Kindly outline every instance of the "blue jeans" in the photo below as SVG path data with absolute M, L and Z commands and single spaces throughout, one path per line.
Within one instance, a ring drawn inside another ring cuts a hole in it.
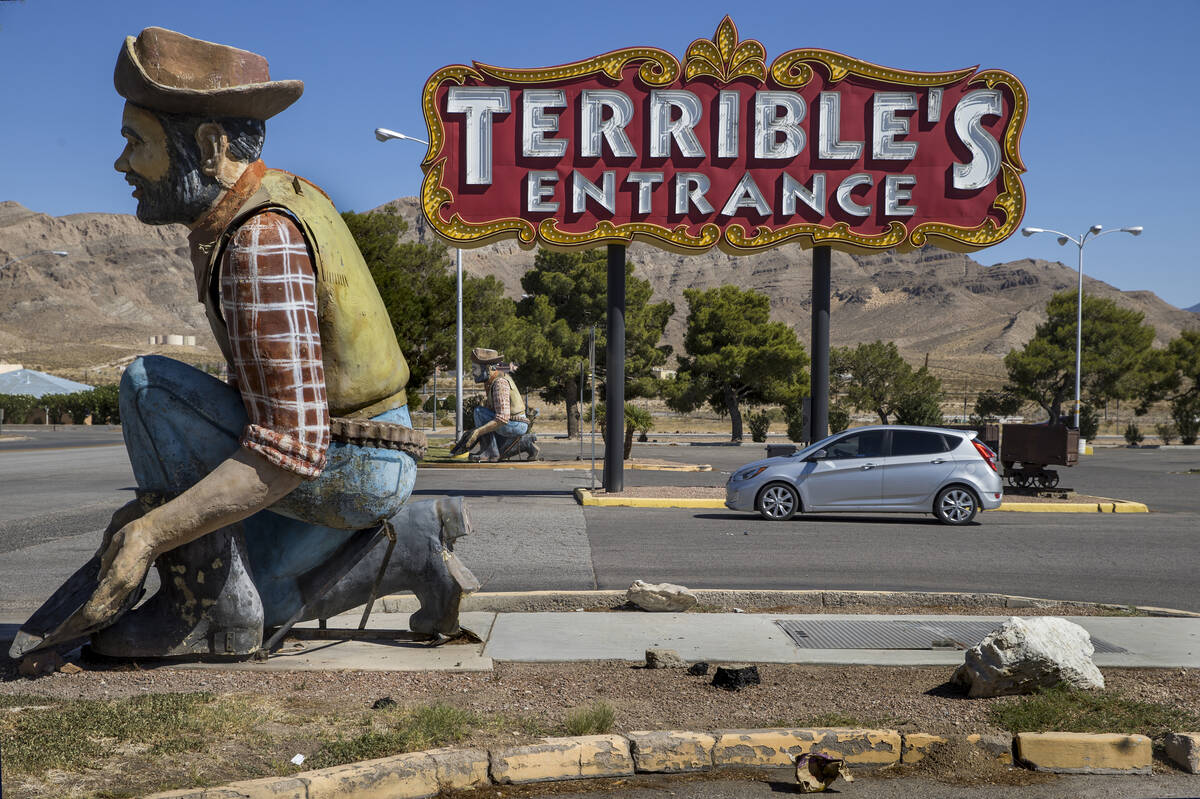
M 304 482 L 270 508 L 242 521 L 253 578 L 263 602 L 266 626 L 278 626 L 303 604 L 296 579 L 325 561 L 352 533 L 394 515 L 410 496 L 416 476 L 416 461 L 404 452 L 331 442 L 325 469 L 319 477 Z M 223 382 L 184 363 L 159 356 L 144 356 L 133 361 L 122 376 L 119 399 L 124 440 L 139 489 L 179 493 L 193 485 L 238 451 L 240 435 L 248 420 L 240 394 Z M 411 426 L 406 405 L 372 418 Z
M 491 433 L 485 434 L 479 438 L 481 458 L 494 460 L 499 457 L 498 437 L 507 440 L 524 435 L 529 429 L 529 422 L 510 420 Z M 476 406 L 473 412 L 476 428 L 481 426 L 495 419 L 496 413 L 492 410 L 482 406 Z

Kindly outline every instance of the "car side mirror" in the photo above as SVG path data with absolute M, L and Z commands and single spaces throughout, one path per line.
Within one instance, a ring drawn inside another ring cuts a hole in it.
M 805 457 L 805 462 L 814 462 L 828 458 L 828 453 L 826 449 L 821 449 Z

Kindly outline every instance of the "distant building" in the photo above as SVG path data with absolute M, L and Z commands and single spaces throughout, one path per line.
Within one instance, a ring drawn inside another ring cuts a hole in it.
M 652 376 L 660 380 L 669 379 L 673 379 L 678 375 L 676 370 L 659 367 L 655 367 L 651 369 Z
M 197 345 L 197 339 L 195 335 L 167 334 L 150 336 L 148 343 L 152 345 L 183 346 L 191 346 L 193 347 Z
M 0 394 L 23 394 L 40 398 L 45 395 L 68 394 L 91 390 L 93 386 L 69 380 L 33 370 L 23 368 L 18 364 L 15 369 L 9 370 L 0 369 Z M 2 366 L 14 366 L 9 363 Z

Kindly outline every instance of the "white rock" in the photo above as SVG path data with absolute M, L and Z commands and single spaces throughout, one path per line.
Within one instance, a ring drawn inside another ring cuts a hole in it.
M 987 697 L 1031 693 L 1041 687 L 1049 687 L 1061 684 L 1080 689 L 1104 688 L 1104 679 L 1092 659 L 1094 649 L 1088 632 L 1078 625 L 1058 617 L 1012 617 L 980 643 L 966 652 L 965 663 L 956 670 L 952 682 L 968 688 L 970 697 Z
M 685 587 L 669 583 L 651 584 L 638 580 L 633 583 L 627 592 L 627 601 L 645 610 L 655 612 L 684 612 L 697 604 L 697 598 Z

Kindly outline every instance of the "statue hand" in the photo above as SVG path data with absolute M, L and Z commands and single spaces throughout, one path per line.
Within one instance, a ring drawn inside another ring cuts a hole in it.
M 97 554 L 103 556 L 114 536 L 119 530 L 134 520 L 145 514 L 146 508 L 140 500 L 134 499 L 122 506 L 114 512 L 103 534 L 102 541 Z
M 139 586 L 158 553 L 150 542 L 152 531 L 141 519 L 135 519 L 122 527 L 112 535 L 101 556 L 100 578 L 98 587 L 82 610 L 83 618 L 91 624 L 101 624 L 119 612 L 126 598 Z

